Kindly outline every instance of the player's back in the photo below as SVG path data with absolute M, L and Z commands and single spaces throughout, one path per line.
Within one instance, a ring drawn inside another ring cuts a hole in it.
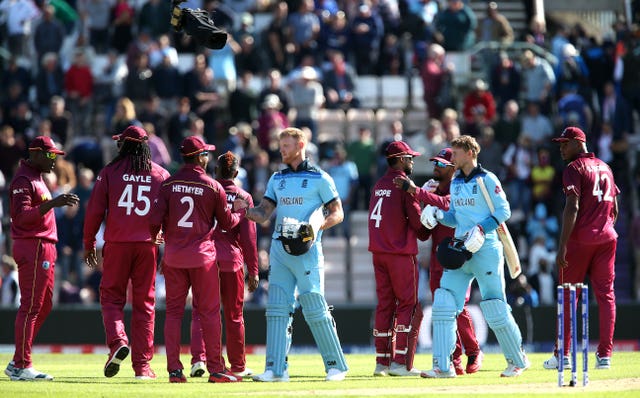
M 599 243 L 608 241 L 617 237 L 614 227 L 613 211 L 615 198 L 618 194 L 619 190 L 615 183 L 611 168 L 603 161 L 588 153 L 579 157 L 569 164 L 563 175 L 563 182 L 565 193 L 569 195 L 573 193 L 579 195 L 579 209 L 574 229 L 572 233 L 572 239 L 588 243 Z
M 162 182 L 169 177 L 169 172 L 153 162 L 151 171 L 143 171 L 136 174 L 131 167 L 130 159 L 126 159 L 107 165 L 101 172 L 96 183 L 97 189 L 106 189 L 108 201 L 106 205 L 106 217 L 105 242 L 150 242 L 149 225 L 149 216 L 152 204 L 157 195 Z

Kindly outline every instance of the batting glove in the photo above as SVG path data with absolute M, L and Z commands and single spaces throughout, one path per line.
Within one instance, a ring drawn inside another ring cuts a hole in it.
M 422 189 L 428 191 L 426 192 L 434 193 L 439 184 L 439 182 L 433 179 L 429 179 L 428 181 L 423 184 Z
M 483 230 L 480 225 L 475 225 L 464 237 L 464 245 L 467 250 L 472 253 L 476 252 L 481 248 L 484 243 L 485 239 L 485 235 Z
M 428 229 L 432 229 L 438 224 L 438 220 L 443 218 L 443 213 L 440 209 L 435 206 L 430 205 L 426 205 L 421 214 L 420 222 Z

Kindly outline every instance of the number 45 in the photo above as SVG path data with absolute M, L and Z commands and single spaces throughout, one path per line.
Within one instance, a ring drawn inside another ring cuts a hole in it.
M 133 201 L 133 184 L 127 184 L 124 189 L 117 203 L 118 207 L 126 208 L 126 215 L 131 215 L 132 209 L 138 216 L 144 216 L 149 213 L 151 202 L 148 194 L 151 190 L 151 186 L 143 185 L 138 185 L 136 193 L 136 202 Z M 135 207 L 138 203 L 142 203 L 142 208 Z
M 607 174 L 599 174 L 595 173 L 595 180 L 593 189 L 592 194 L 598 198 L 598 202 L 607 201 L 613 201 L 613 197 L 610 194 L 610 187 L 609 178 Z M 604 192 L 601 186 L 601 182 L 604 187 Z

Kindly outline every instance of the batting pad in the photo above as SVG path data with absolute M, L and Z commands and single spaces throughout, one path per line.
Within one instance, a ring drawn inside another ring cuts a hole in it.
M 305 293 L 297 297 L 302 307 L 302 312 L 315 340 L 324 362 L 326 371 L 331 368 L 335 368 L 342 371 L 348 370 L 348 368 L 335 327 L 335 323 L 329 311 L 325 300 L 323 296 L 317 293 Z
M 480 306 L 487 322 L 489 326 L 493 331 L 501 347 L 506 359 L 521 368 L 526 367 L 522 347 L 522 338 L 520 330 L 511 313 L 510 309 L 504 301 L 497 299 L 493 299 L 480 302 Z
M 288 302 L 288 296 L 281 287 L 271 284 L 269 287 L 268 301 L 266 310 L 267 328 L 266 351 L 266 359 L 265 370 L 272 370 L 276 376 L 281 376 L 287 368 L 287 356 L 291 343 L 292 336 L 293 304 Z
M 447 290 L 439 287 L 435 292 L 432 310 L 433 350 L 433 366 L 445 372 L 449 371 L 450 365 L 450 358 L 455 348 L 456 336 L 456 319 L 457 307 L 453 295 Z

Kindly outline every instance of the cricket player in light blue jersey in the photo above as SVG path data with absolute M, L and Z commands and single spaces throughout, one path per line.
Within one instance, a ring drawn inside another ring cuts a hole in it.
M 474 278 L 477 279 L 482 299 L 480 306 L 488 324 L 495 334 L 507 361 L 507 367 L 501 374 L 502 378 L 519 376 L 530 364 L 522 348 L 521 332 L 513 317 L 505 296 L 504 263 L 503 246 L 498 238 L 496 228 L 510 217 L 510 208 L 500 182 L 494 174 L 482 168 L 476 161 L 481 148 L 473 137 L 464 135 L 452 141 L 453 162 L 459 170 L 451 184 L 451 201 L 449 211 L 443 212 L 434 206 L 426 206 L 420 219 L 427 228 L 433 228 L 438 222 L 455 229 L 454 237 L 463 242 L 465 248 L 472 256 L 457 269 L 445 269 L 440 286 L 435 293 L 432 311 L 433 329 L 433 369 L 423 372 L 421 376 L 427 378 L 447 378 L 456 376 L 451 360 L 456 340 L 456 317 L 463 309 L 466 292 Z M 492 213 L 478 186 L 477 178 L 484 181 L 495 209 Z
M 287 128 L 279 133 L 279 145 L 282 161 L 289 167 L 272 175 L 261 203 L 256 207 L 248 209 L 246 217 L 258 223 L 266 222 L 276 211 L 275 224 L 270 251 L 269 292 L 266 311 L 267 325 L 266 358 L 265 372 L 253 377 L 254 382 L 282 382 L 289 381 L 287 355 L 290 347 L 296 288 L 304 317 L 313 335 L 324 362 L 327 381 L 340 381 L 344 379 L 348 369 L 333 319 L 324 297 L 323 268 L 324 259 L 320 242 L 322 231 L 342 222 L 344 217 L 342 205 L 333 180 L 327 173 L 309 163 L 305 156 L 306 138 L 304 132 L 296 128 Z

